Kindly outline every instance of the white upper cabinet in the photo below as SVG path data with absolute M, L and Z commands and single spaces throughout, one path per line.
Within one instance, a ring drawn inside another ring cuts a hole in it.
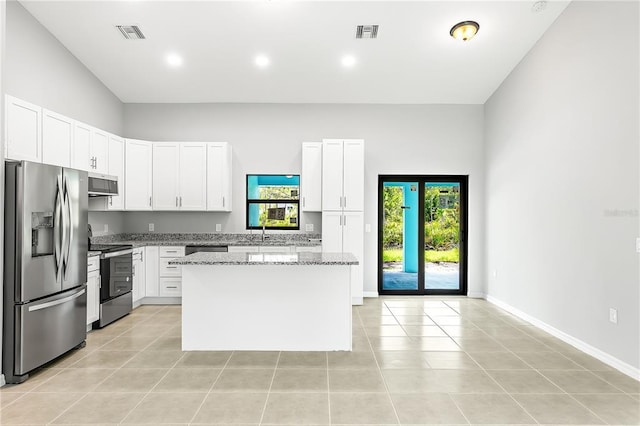
M 71 167 L 80 170 L 91 171 L 90 162 L 90 150 L 91 130 L 91 126 L 85 124 L 76 120 L 74 123 L 74 129 L 72 149 Z
M 207 206 L 207 143 L 197 143 L 185 142 L 180 144 L 179 181 L 179 209 L 192 211 L 199 210 L 206 210 Z
M 118 180 L 118 196 L 109 196 L 108 199 L 107 210 L 124 210 L 125 188 L 125 140 L 114 135 L 109 135 L 108 150 L 108 175 L 117 176 Z
M 65 167 L 70 167 L 71 165 L 74 125 L 74 120 L 43 108 L 42 113 L 42 163 Z
M 152 202 L 154 210 L 178 210 L 179 206 L 179 159 L 180 149 L 178 143 L 153 142 L 153 191 Z
M 300 200 L 302 212 L 318 212 L 322 211 L 322 154 L 323 144 L 320 142 L 303 142 L 302 147 L 301 190 L 301 196 Z
M 322 177 L 322 210 L 360 211 L 364 210 L 364 140 L 334 140 L 323 140 Z
M 109 153 L 109 134 L 99 129 L 93 127 L 91 128 L 90 147 L 90 171 L 95 173 L 104 174 L 109 174 L 109 167 L 108 163 Z
M 125 175 L 124 184 L 125 210 L 152 210 L 152 143 L 147 141 L 128 139 L 125 142 Z
M 19 160 L 24 160 L 36 162 L 42 162 L 41 117 L 42 111 L 41 107 L 7 95 L 5 97 L 5 155 L 6 159 Z
M 232 208 L 232 202 L 231 193 L 232 187 L 231 183 L 232 169 L 232 148 L 227 142 L 212 142 L 207 144 L 207 210 L 214 211 L 224 211 L 229 212 Z
M 348 211 L 364 211 L 364 142 L 361 140 L 344 140 L 343 145 L 343 153 L 344 157 L 343 164 L 343 210 Z

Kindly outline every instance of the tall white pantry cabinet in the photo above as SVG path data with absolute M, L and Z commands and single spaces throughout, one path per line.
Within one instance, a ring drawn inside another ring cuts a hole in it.
M 352 304 L 363 304 L 364 212 L 364 140 L 349 140 L 325 139 L 323 143 L 322 161 L 322 247 L 324 252 L 352 252 L 357 258 L 360 264 L 351 268 L 351 288 Z

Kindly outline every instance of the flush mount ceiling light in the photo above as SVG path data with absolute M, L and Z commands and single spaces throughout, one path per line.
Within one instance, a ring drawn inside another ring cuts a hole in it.
M 263 68 L 267 67 L 270 63 L 270 61 L 268 57 L 264 55 L 258 55 L 255 59 L 255 63 L 258 67 Z
M 178 55 L 174 53 L 171 53 L 166 56 L 166 61 L 168 65 L 175 68 L 180 67 L 183 63 L 183 58 Z
M 462 21 L 453 26 L 450 31 L 450 35 L 455 39 L 465 41 L 469 40 L 475 36 L 479 29 L 479 24 L 474 21 Z
M 345 55 L 342 59 L 341 61 L 343 66 L 347 68 L 352 68 L 356 63 L 356 59 L 354 56 L 350 55 Z

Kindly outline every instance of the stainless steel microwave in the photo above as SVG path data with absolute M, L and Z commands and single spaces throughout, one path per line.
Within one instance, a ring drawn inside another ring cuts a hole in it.
M 93 173 L 88 173 L 88 195 L 92 197 L 101 196 L 109 196 L 118 195 L 118 176 L 105 175 Z

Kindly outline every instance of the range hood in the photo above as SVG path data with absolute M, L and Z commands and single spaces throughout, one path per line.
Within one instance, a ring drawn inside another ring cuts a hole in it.
M 93 173 L 88 173 L 88 194 L 90 197 L 107 196 L 111 196 L 118 195 L 118 176 L 105 175 Z

